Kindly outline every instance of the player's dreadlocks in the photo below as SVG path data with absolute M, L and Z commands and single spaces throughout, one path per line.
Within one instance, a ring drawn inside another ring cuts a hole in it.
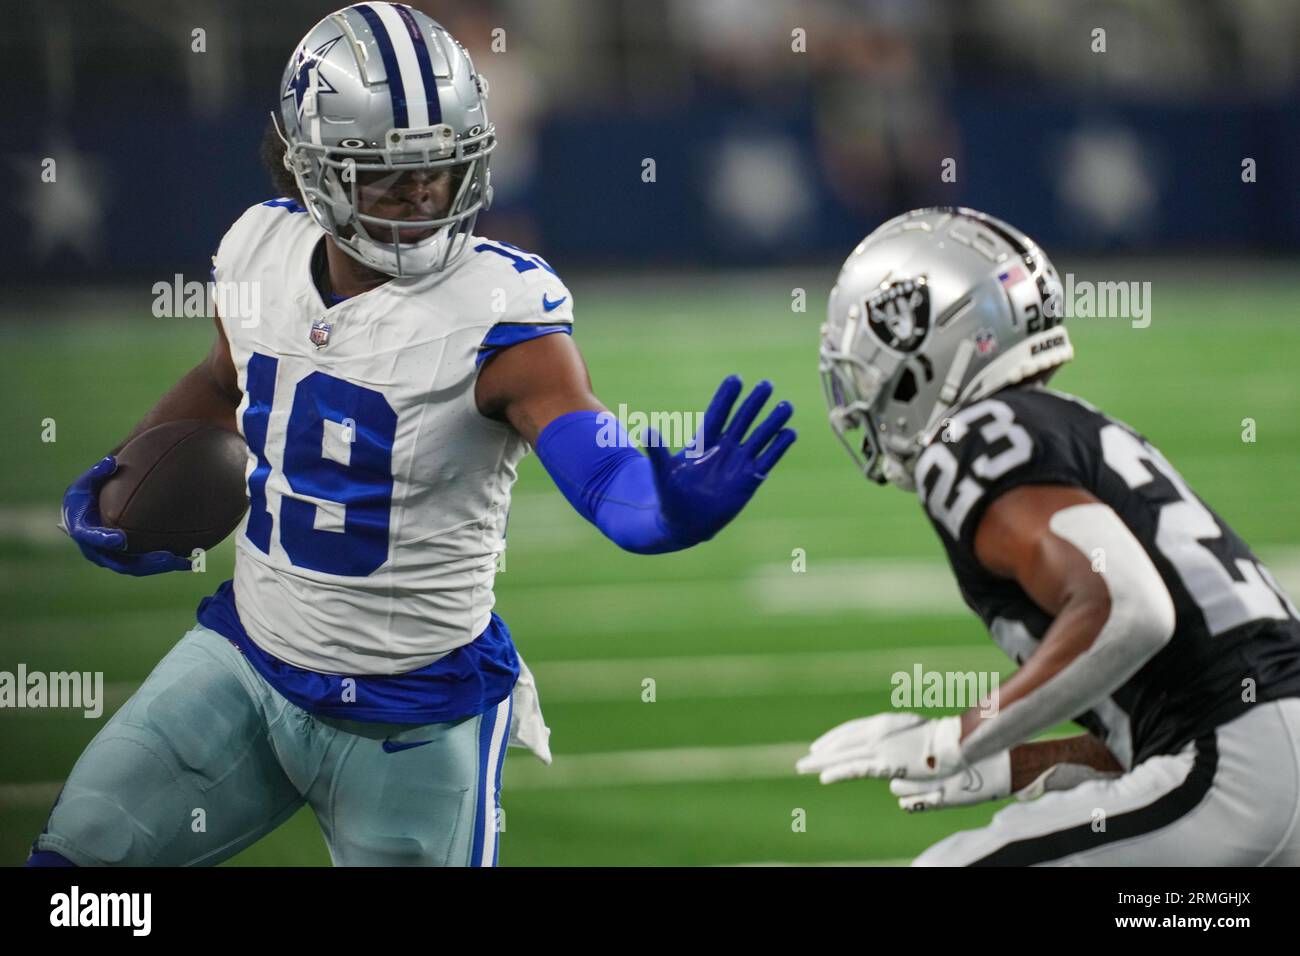
M 294 176 L 284 165 L 286 147 L 272 119 L 266 125 L 259 150 L 261 160 L 269 175 L 277 196 L 294 198 L 300 205 L 306 205 L 299 190 Z

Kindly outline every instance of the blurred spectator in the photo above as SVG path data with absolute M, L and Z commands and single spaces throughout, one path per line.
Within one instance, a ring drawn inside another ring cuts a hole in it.
M 1088 248 L 1220 245 L 1300 250 L 1300 198 L 1277 185 L 1300 161 L 1294 118 L 1300 98 L 1300 4 L 1261 0 L 693 0 L 415 0 L 463 41 L 491 85 L 490 110 L 501 146 L 492 163 L 496 201 L 482 228 L 526 247 L 565 254 L 566 261 L 739 263 L 824 254 L 892 213 L 917 205 L 955 202 L 987 207 L 1031 228 L 1042 241 Z M 25 281 L 84 280 L 202 268 L 215 242 L 239 210 L 269 195 L 256 148 L 291 50 L 312 24 L 345 0 L 104 0 L 46 0 L 16 8 L 0 40 L 0 61 L 10 73 L 18 130 L 2 160 L 16 180 L 5 201 L 20 235 L 0 274 Z M 40 178 L 49 158 L 60 162 L 59 184 Z M 1258 165 L 1258 186 L 1242 176 L 1245 161 Z M 643 179 L 645 159 L 661 163 L 656 179 Z M 953 183 L 940 176 L 948 159 L 955 163 Z

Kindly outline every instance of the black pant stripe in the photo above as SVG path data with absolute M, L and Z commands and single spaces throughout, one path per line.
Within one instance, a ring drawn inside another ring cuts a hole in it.
M 1109 843 L 1132 838 L 1164 828 L 1187 814 L 1200 804 L 1212 785 L 1217 766 L 1218 754 L 1216 736 L 1212 733 L 1195 741 L 1196 753 L 1192 768 L 1183 782 L 1148 805 L 1107 818 L 1105 831 L 1094 831 L 1090 822 L 1046 834 L 1009 843 L 969 865 L 975 866 L 1025 866 L 1056 860 Z

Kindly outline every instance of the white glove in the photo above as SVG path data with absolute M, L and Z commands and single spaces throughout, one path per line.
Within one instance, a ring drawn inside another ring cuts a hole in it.
M 801 773 L 818 773 L 823 784 L 861 777 L 896 778 L 923 780 L 950 776 L 965 766 L 960 749 L 960 717 L 954 716 L 931 720 L 912 713 L 890 712 L 850 721 L 835 727 L 812 743 L 809 754 L 799 760 L 795 768 Z
M 1011 795 L 1011 764 L 1010 751 L 1005 751 L 966 767 L 948 778 L 933 781 L 894 779 L 890 784 L 891 791 L 899 800 L 900 808 L 908 812 L 954 807 L 1002 799 Z M 1053 766 L 1013 795 L 1020 801 L 1034 800 L 1046 792 L 1068 790 L 1090 780 L 1116 778 L 1119 774 L 1100 771 L 1085 765 L 1062 763 Z
M 1002 799 L 1011 795 L 1011 760 L 1009 751 L 1003 751 L 974 764 L 966 766 L 953 775 L 937 780 L 894 779 L 890 783 L 891 794 L 899 798 L 900 809 L 910 812 L 961 806 Z

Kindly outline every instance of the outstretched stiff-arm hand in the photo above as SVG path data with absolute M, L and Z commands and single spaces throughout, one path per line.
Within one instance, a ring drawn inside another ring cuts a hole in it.
M 660 553 L 687 548 L 713 537 L 741 511 L 797 437 L 786 425 L 794 408 L 782 400 L 756 428 L 749 429 L 773 391 L 769 382 L 760 383 L 731 415 L 743 387 L 737 376 L 728 377 L 719 388 L 703 419 L 702 433 L 689 448 L 673 454 L 652 431 L 648 436 L 647 456 L 632 446 L 621 426 L 591 392 L 586 370 L 574 344 L 566 336 L 552 335 L 509 348 L 491 361 L 479 377 L 479 409 L 510 421 L 525 439 L 533 443 L 544 466 L 572 506 L 620 547 L 638 553 Z

